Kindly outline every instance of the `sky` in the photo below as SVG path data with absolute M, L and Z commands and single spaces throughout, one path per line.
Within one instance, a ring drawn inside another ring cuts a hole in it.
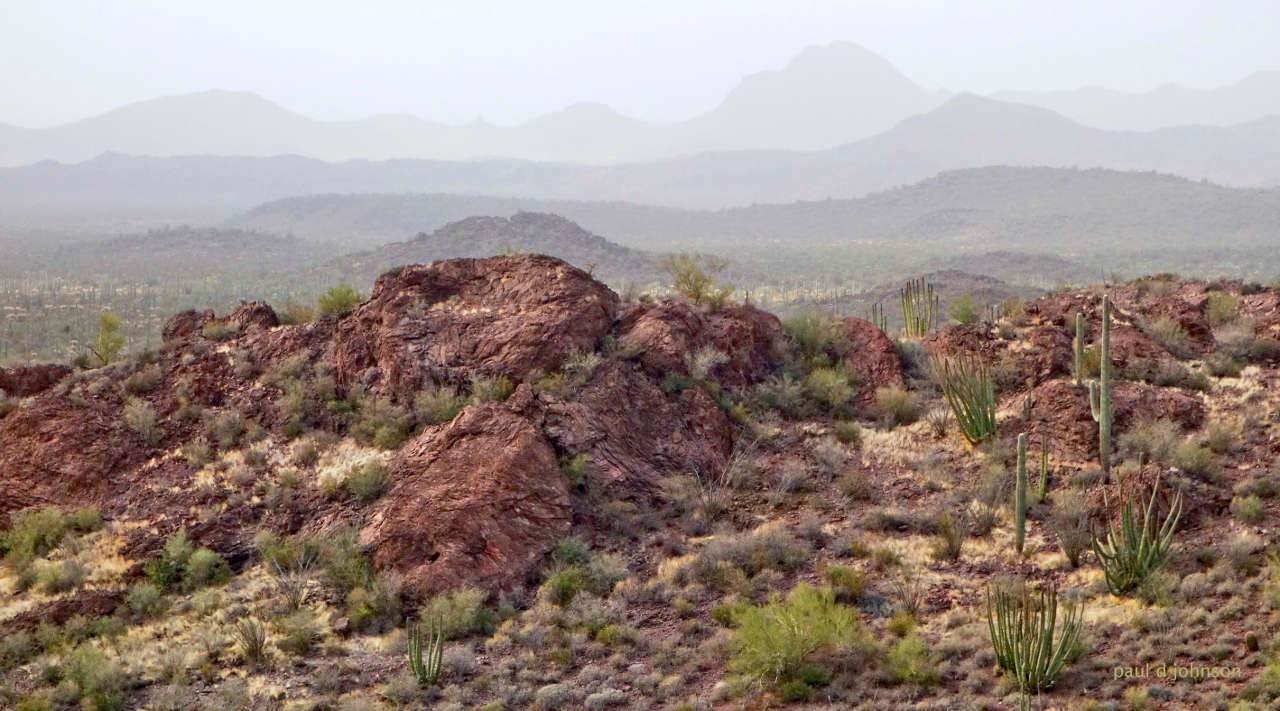
M 1002 89 L 1067 89 L 1090 85 L 1143 91 L 1169 82 L 1205 88 L 1232 83 L 1255 71 L 1280 69 L 1280 44 L 1273 35 L 1280 22 L 1280 3 L 1269 0 L 999 0 L 762 1 L 754 0 L 537 0 L 374 0 L 335 2 L 328 0 L 95 0 L 0 0 L 6 5 L 0 25 L 0 123 L 29 127 L 49 126 L 91 116 L 130 102 L 215 88 L 251 91 L 310 117 L 332 119 L 400 112 L 457 124 L 477 119 L 512 125 L 583 100 L 604 103 L 632 117 L 656 121 L 678 121 L 712 108 L 745 74 L 780 67 L 806 46 L 840 40 L 856 42 L 880 54 L 925 88 L 986 93 Z

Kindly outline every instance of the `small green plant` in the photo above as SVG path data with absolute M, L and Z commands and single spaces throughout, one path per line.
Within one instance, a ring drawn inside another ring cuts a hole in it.
M 434 384 L 419 392 L 415 397 L 413 403 L 413 411 L 419 421 L 427 425 L 435 425 L 452 421 L 466 404 L 466 398 L 459 393 L 457 388 L 451 385 L 443 384 Z
M 840 646 L 864 638 L 865 634 L 852 609 L 836 603 L 832 591 L 800 582 L 784 599 L 774 596 L 766 605 L 745 607 L 735 616 L 738 623 L 731 644 L 730 669 L 758 682 L 775 683 L 793 678 L 802 670 L 809 656 L 823 646 L 831 645 Z
M 1048 521 L 1050 529 L 1054 532 L 1059 542 L 1059 546 L 1072 568 L 1079 567 L 1083 553 L 1090 548 L 1092 538 L 1089 528 L 1089 509 L 1080 497 L 1071 497 L 1055 505 Z
M 426 639 L 421 624 L 408 624 L 407 650 L 410 668 L 419 685 L 424 688 L 436 685 L 440 676 L 445 636 L 442 628 L 438 621 L 433 620 Z
M 348 474 L 345 484 L 350 494 L 363 503 L 369 503 L 377 499 L 386 491 L 390 477 L 386 467 L 380 461 L 371 461 L 354 469 Z
M 248 664 L 255 666 L 262 664 L 267 659 L 267 630 L 261 622 L 253 618 L 245 618 L 237 621 L 232 627 L 232 633 L 241 654 Z
M 361 301 L 363 297 L 358 290 L 348 284 L 340 284 L 330 288 L 323 294 L 317 298 L 317 310 L 321 316 L 342 316 L 353 310 Z
M 843 369 L 832 367 L 820 367 L 812 370 L 804 377 L 803 386 L 807 397 L 831 414 L 839 414 L 858 392 L 852 379 Z
M 882 387 L 875 390 L 875 406 L 879 419 L 888 426 L 906 425 L 915 422 L 920 416 L 919 398 L 913 393 L 898 387 Z
M 1238 499 L 1235 503 L 1235 511 L 1238 518 L 1245 523 L 1255 524 L 1262 520 L 1264 512 L 1262 500 L 1257 495 L 1251 495 L 1242 499 Z
M 1035 594 L 1021 581 L 1014 585 L 1002 584 L 989 585 L 986 594 L 988 629 L 998 668 L 1012 675 L 1023 694 L 1034 694 L 1049 688 L 1057 679 L 1062 668 L 1077 646 L 1083 626 L 1083 607 L 1069 601 L 1063 606 L 1061 631 L 1058 631 L 1059 605 L 1057 589 L 1050 583 Z
M 1181 490 L 1175 494 L 1162 523 L 1157 520 L 1155 508 L 1159 491 L 1159 478 L 1152 486 L 1151 496 L 1145 508 L 1140 508 L 1140 502 L 1122 502 L 1120 525 L 1117 529 L 1115 522 L 1109 522 L 1106 539 L 1093 538 L 1093 549 L 1104 571 L 1108 588 L 1112 594 L 1121 595 L 1136 589 L 1153 573 L 1162 567 L 1170 551 L 1177 523 L 1181 515 L 1182 503 Z
M 160 442 L 163 437 L 163 430 L 159 427 L 155 410 L 146 402 L 139 399 L 131 398 L 125 402 L 122 416 L 127 427 L 149 445 L 154 446 Z
M 473 402 L 504 402 L 514 389 L 514 385 L 506 375 L 498 375 L 493 377 L 473 376 L 471 380 L 471 394 Z
M 1190 337 L 1185 327 L 1176 320 L 1168 316 L 1161 316 L 1143 323 L 1143 331 L 1153 340 L 1176 358 L 1187 358 L 1191 353 L 1191 344 Z
M 660 265 L 672 278 L 674 288 L 677 293 L 699 305 L 707 305 L 714 310 L 721 308 L 726 304 L 734 289 L 731 285 L 716 283 L 716 276 L 725 270 L 729 264 L 726 260 L 708 255 L 682 253 L 666 256 Z
M 951 512 L 944 512 L 936 519 L 936 542 L 931 552 L 934 559 L 954 561 L 961 557 L 963 546 L 967 533 L 965 524 L 962 518 Z
M 97 334 L 93 342 L 89 345 L 89 349 L 95 363 L 99 366 L 109 365 L 117 359 L 124 344 L 124 336 L 119 333 L 121 322 L 119 317 L 108 311 L 104 311 L 99 314 L 98 320 L 99 326 Z
M 947 315 L 953 320 L 961 324 L 969 325 L 977 322 L 979 315 L 976 305 L 972 296 L 968 294 L 962 294 L 952 301 L 947 310 Z
M 897 642 L 889 649 L 885 660 L 886 674 L 890 682 L 896 684 L 908 683 L 923 686 L 933 684 L 940 680 L 941 675 L 932 663 L 923 641 L 917 634 L 909 633 Z
M 943 358 L 932 360 L 930 367 L 933 379 L 938 383 L 966 440 L 972 445 L 977 445 L 996 436 L 996 397 L 994 381 L 986 364 L 976 358 L 964 358 Z

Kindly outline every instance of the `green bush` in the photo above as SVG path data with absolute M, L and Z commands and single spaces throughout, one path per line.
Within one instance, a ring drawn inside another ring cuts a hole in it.
M 1222 292 L 1213 292 L 1208 295 L 1205 306 L 1205 315 L 1211 326 L 1216 328 L 1235 321 L 1239 312 L 1239 301 L 1233 294 Z
M 348 431 L 359 442 L 385 449 L 393 449 L 398 447 L 413 434 L 413 417 L 406 409 L 383 397 L 366 396 L 359 399 L 358 418 Z
M 1160 316 L 1143 324 L 1142 330 L 1153 340 L 1172 355 L 1178 358 L 1187 358 L 1191 353 L 1191 343 L 1189 334 L 1181 324 L 1169 316 Z
M 228 450 L 234 447 L 246 431 L 247 427 L 245 419 L 239 412 L 233 411 L 216 413 L 206 419 L 206 431 L 214 443 L 222 450 Z
M 681 253 L 667 256 L 663 259 L 661 266 L 672 278 L 675 291 L 697 304 L 706 304 L 715 311 L 724 306 L 734 290 L 731 285 L 716 283 L 715 276 L 721 272 L 728 266 L 728 262 L 720 258 L 707 255 Z
M 144 566 L 149 578 L 160 591 L 168 591 L 180 589 L 191 590 L 211 584 L 221 584 L 230 579 L 231 571 L 225 560 L 215 552 L 207 548 L 195 548 L 189 541 L 184 530 L 180 529 L 168 537 L 160 554 Z
M 909 683 L 921 686 L 930 685 L 939 681 L 941 676 L 931 659 L 923 641 L 912 632 L 899 640 L 887 651 L 885 662 L 885 671 L 890 682 L 897 684 Z
M 83 708 L 93 709 L 95 711 L 116 711 L 124 708 L 126 700 L 124 685 L 126 680 L 126 675 L 123 669 L 117 662 L 103 654 L 98 648 L 89 644 L 81 644 L 68 655 L 65 665 L 65 677 L 75 686 Z
M 774 595 L 766 605 L 745 607 L 736 617 L 738 625 L 731 641 L 731 655 L 727 665 L 731 670 L 758 681 L 773 683 L 791 680 L 800 673 L 810 655 L 822 647 L 869 646 L 868 636 L 852 609 L 836 603 L 831 590 L 801 582 L 783 599 Z
M 837 564 L 828 564 L 823 572 L 824 580 L 833 592 L 836 602 L 844 604 L 854 604 L 861 600 L 866 584 L 865 575 L 859 570 L 849 566 Z
M 363 297 L 358 290 L 348 284 L 340 284 L 330 288 L 323 294 L 317 298 L 317 310 L 321 316 L 342 316 L 350 312 L 361 302 Z
M 1122 595 L 1138 588 L 1153 574 L 1162 568 L 1170 552 L 1177 523 L 1182 514 L 1182 495 L 1180 491 L 1174 495 L 1163 522 L 1159 521 L 1155 506 L 1159 489 L 1159 479 L 1153 485 L 1151 497 L 1144 508 L 1140 501 L 1122 501 L 1120 526 L 1109 521 L 1105 539 L 1094 538 L 1092 547 L 1103 569 L 1109 591 L 1115 595 Z
M 424 389 L 415 396 L 413 404 L 414 413 L 418 420 L 424 424 L 431 425 L 441 424 L 452 421 L 466 404 L 466 398 L 459 393 L 456 387 L 444 384 L 433 384 Z
M 188 590 L 209 585 L 225 583 L 231 576 L 231 570 L 226 561 L 217 553 L 209 548 L 201 547 L 192 552 L 184 565 L 183 581 Z
M 486 402 L 504 402 L 514 389 L 514 385 L 506 375 L 498 375 L 493 377 L 473 376 L 471 380 L 471 390 L 472 400 L 477 403 Z
M 214 319 L 205 323 L 201 331 L 203 338 L 217 342 L 222 342 L 230 339 L 237 335 L 237 330 L 236 325 L 226 320 Z
M 494 617 L 491 611 L 485 606 L 486 594 L 478 588 L 465 588 L 456 592 L 439 594 L 429 599 L 418 612 L 421 621 L 434 621 L 446 639 L 457 639 L 476 633 L 484 634 L 492 631 Z
M 816 311 L 812 311 L 803 315 L 787 319 L 783 323 L 784 331 L 791 337 L 804 364 L 808 367 L 818 367 L 830 364 L 833 360 L 841 357 L 850 349 L 848 338 L 839 320 Z
M 904 425 L 914 423 L 920 417 L 920 406 L 919 399 L 916 394 L 897 387 L 882 387 L 875 390 L 875 405 L 878 418 L 888 426 Z
M 80 587 L 84 583 L 88 573 L 84 566 L 74 560 L 65 560 L 61 562 L 44 564 L 39 567 L 36 573 L 36 584 L 43 593 L 50 594 L 59 594 Z
M 1218 466 L 1216 458 L 1210 447 L 1204 446 L 1193 440 L 1184 440 L 1174 448 L 1171 459 L 1172 465 L 1190 475 L 1208 479 L 1214 478 L 1218 472 Z
M 978 310 L 971 295 L 967 294 L 963 294 L 959 296 L 949 305 L 947 313 L 950 318 L 962 324 L 972 324 L 977 322 L 979 315 Z
M 1257 495 L 1251 495 L 1241 499 L 1237 499 L 1235 503 L 1236 516 L 1243 522 L 1251 524 L 1255 524 L 1261 521 L 1265 512 L 1262 501 Z
M 108 365 L 117 360 L 124 344 L 124 336 L 118 332 L 121 325 L 119 317 L 108 311 L 104 311 L 99 314 L 99 328 L 93 343 L 88 346 L 93 357 L 92 362 L 98 366 Z
M 855 421 L 849 420 L 837 421 L 833 426 L 833 433 L 838 441 L 842 443 L 856 448 L 860 446 L 862 437 L 861 428 Z
M 1172 459 L 1181 439 L 1181 431 L 1177 424 L 1169 420 L 1144 418 L 1138 421 L 1128 427 L 1117 439 L 1118 450 L 1121 456 L 1128 459 L 1141 459 L 1145 461 L 1163 464 L 1169 463 Z
M 163 431 L 158 424 L 156 412 L 147 402 L 137 399 L 131 398 L 125 402 L 122 416 L 126 426 L 148 444 L 154 446 L 159 443 L 163 436 Z
M 125 379 L 123 385 L 125 392 L 134 395 L 143 394 L 152 390 L 157 386 L 162 376 L 159 367 L 152 365 L 137 370 Z
M 11 514 L 9 531 L 0 532 L 0 553 L 4 553 L 6 563 L 16 569 L 22 570 L 35 558 L 46 554 L 59 544 L 68 532 L 85 533 L 97 529 L 101 524 L 101 516 L 96 509 L 84 508 L 69 514 L 54 506 L 27 508 Z
M 824 367 L 812 370 L 804 377 L 804 389 L 808 397 L 828 412 L 833 414 L 842 412 L 857 393 L 856 383 L 850 375 L 841 369 L 837 368 Z
M 363 503 L 369 503 L 380 497 L 385 491 L 389 483 L 389 474 L 386 468 L 380 461 L 370 461 L 361 466 L 356 468 L 348 474 L 345 485 L 350 493 Z
M 131 587 L 126 597 L 126 602 L 129 608 L 138 616 L 144 618 L 154 618 L 162 614 L 168 607 L 163 591 L 155 585 L 150 583 L 139 583 Z

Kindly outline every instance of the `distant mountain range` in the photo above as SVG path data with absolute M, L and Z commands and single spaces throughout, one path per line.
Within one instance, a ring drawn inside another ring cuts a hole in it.
M 303 116 L 252 93 L 216 90 L 149 100 L 64 125 L 38 129 L 0 125 L 0 166 L 24 165 L 45 160 L 76 164 L 109 153 L 158 157 L 191 156 L 268 157 L 294 155 L 329 161 L 412 159 L 463 161 L 494 159 L 602 164 L 666 161 L 711 152 L 754 151 L 821 151 L 860 142 L 940 107 L 952 94 L 924 89 L 878 55 L 849 41 L 806 48 L 782 68 L 746 76 L 714 109 L 683 122 L 655 123 L 630 118 L 600 103 L 578 103 L 519 125 L 499 126 L 480 121 L 455 126 L 407 115 L 382 115 L 347 121 L 322 121 Z M 1102 137 L 1077 136 L 1059 148 L 1051 163 L 1170 169 L 1181 159 L 1187 172 L 1205 169 L 1205 159 L 1174 155 L 1169 166 L 1152 165 L 1152 151 L 1186 139 L 1207 141 L 1206 151 L 1225 139 L 1266 151 L 1271 144 L 1252 145 L 1250 123 L 1280 114 L 1280 72 L 1259 72 L 1230 87 L 1193 89 L 1170 85 L 1140 94 L 1093 88 L 1057 92 L 1011 91 L 994 94 L 996 100 L 1049 109 L 1060 116 L 1030 112 L 1023 114 L 1030 121 L 1072 122 L 1098 129 L 1147 131 L 1197 125 L 1234 129 L 1223 134 L 1232 138 L 1181 132 L 1161 137 L 1112 137 L 1112 142 L 1135 143 L 1132 155 L 1095 145 Z M 1205 173 L 1205 177 L 1244 184 L 1239 164 Z M 805 158 L 784 161 L 752 154 L 739 160 L 784 169 Z M 954 142 L 976 127 L 963 121 L 939 138 Z M 954 115 L 954 106 L 924 123 L 943 118 L 982 118 Z M 996 148 L 979 141 L 978 150 Z M 1000 124 L 979 130 L 999 130 Z
M 1096 87 L 1090 87 L 1067 91 L 1006 91 L 994 93 L 993 98 L 1038 106 L 1052 110 L 1070 119 L 1093 127 L 1116 130 L 1143 130 L 1192 125 L 1225 126 L 1246 123 L 1265 117 L 1280 115 L 1280 70 L 1255 73 L 1230 86 L 1208 89 L 1196 89 L 1171 84 L 1146 92 L 1125 92 Z
M 46 129 L 23 129 L 0 125 L 0 165 L 19 165 L 45 160 L 80 162 L 108 152 L 153 156 L 215 155 L 266 156 L 293 154 L 328 160 L 415 158 L 466 160 L 494 157 L 595 163 L 654 159 L 711 151 L 751 149 L 817 150 L 857 140 L 887 129 L 905 117 L 936 107 L 948 95 L 922 89 L 879 56 L 853 43 L 841 42 L 807 48 L 780 70 L 746 76 L 715 109 L 687 121 L 664 125 L 628 118 L 601 104 L 580 103 L 516 126 L 497 126 L 478 121 L 467 125 L 448 125 L 406 115 L 386 115 L 351 121 L 319 121 L 297 114 L 252 93 L 215 91 L 161 98 L 128 105 L 98 116 Z
M 868 139 L 824 151 L 749 151 L 706 153 L 686 158 L 605 166 L 502 160 L 465 162 L 417 160 L 326 162 L 293 156 L 269 158 L 219 157 L 145 158 L 111 155 L 71 166 L 47 162 L 15 168 L 0 168 L 0 224 L 17 218 L 25 211 L 72 211 L 80 209 L 152 210 L 171 205 L 176 210 L 241 210 L 261 202 L 286 197 L 329 192 L 432 192 L 559 200 L 623 201 L 709 210 L 753 204 L 856 197 L 924 180 L 945 171 L 993 165 L 1104 168 L 1161 172 L 1237 186 L 1267 186 L 1280 182 L 1280 116 L 1231 127 L 1183 127 L 1144 132 L 1117 132 L 1085 127 L 1045 109 L 961 94 L 933 110 Z

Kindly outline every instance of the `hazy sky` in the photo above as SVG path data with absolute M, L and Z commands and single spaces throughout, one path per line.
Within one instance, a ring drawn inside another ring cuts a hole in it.
M 213 88 L 251 90 L 297 111 L 321 118 L 349 118 L 375 113 L 404 112 L 455 123 L 482 117 L 496 123 L 515 123 L 580 100 L 604 102 L 629 115 L 652 120 L 680 120 L 710 108 L 746 73 L 780 67 L 806 45 L 847 39 L 877 51 L 925 87 L 988 92 L 1000 89 L 1072 88 L 1092 84 L 1139 91 L 1170 82 L 1206 87 L 1229 83 L 1260 69 L 1280 69 L 1280 3 L 1269 0 L 902 0 L 864 1 L 650 0 L 643 2 L 596 0 L 374 0 L 335 2 L 324 0 L 96 0 L 6 0 L 0 31 L 0 122 L 38 127 L 84 117 L 131 101 Z

